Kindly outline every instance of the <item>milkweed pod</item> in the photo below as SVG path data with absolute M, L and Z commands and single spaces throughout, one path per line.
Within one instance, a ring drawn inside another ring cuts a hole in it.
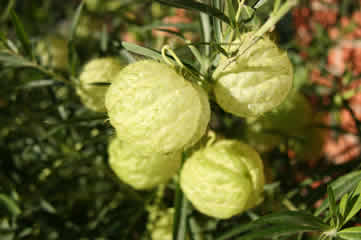
M 41 63 L 55 68 L 63 70 L 67 68 L 68 66 L 68 45 L 67 40 L 59 35 L 51 35 L 38 42 L 35 50 L 38 55 L 39 55 Z
M 264 180 L 263 164 L 258 153 L 248 145 L 234 140 L 221 140 L 212 145 L 208 146 L 194 153 L 185 163 L 181 171 L 180 180 L 181 187 L 187 198 L 189 199 L 196 209 L 205 214 L 213 217 L 225 219 L 240 213 L 247 209 L 252 208 L 263 200 L 262 195 L 265 178 Z
M 84 67 L 79 79 L 80 82 L 76 89 L 77 93 L 80 97 L 84 105 L 96 112 L 106 112 L 105 103 L 105 94 L 109 86 L 106 85 L 107 83 L 111 83 L 117 74 L 122 68 L 126 63 L 121 61 L 116 58 L 109 58 L 100 58 L 94 59 L 87 63 Z M 92 85 L 95 83 L 104 83 L 105 85 Z
M 313 117 L 312 107 L 306 98 L 302 94 L 295 92 L 296 93 L 289 94 L 285 101 L 275 109 L 258 118 L 254 121 L 248 119 L 245 133 L 248 143 L 260 151 L 268 151 L 282 143 L 284 138 L 288 137 L 297 136 L 305 130 L 305 127 L 311 124 Z
M 121 6 L 127 4 L 120 0 L 85 0 L 85 3 L 89 11 L 98 12 L 100 13 L 114 11 L 120 8 Z
M 225 111 L 241 117 L 257 117 L 266 112 L 281 104 L 288 94 L 292 86 L 293 76 L 292 66 L 286 52 L 281 51 L 274 42 L 267 37 L 263 37 L 256 42 L 246 51 L 241 47 L 238 53 L 238 56 L 235 61 L 231 62 L 226 57 L 221 57 L 219 64 L 213 75 L 216 82 L 214 88 L 214 92 L 217 102 Z M 229 50 L 231 52 L 237 51 L 237 49 L 248 41 L 254 32 L 244 34 L 238 39 L 233 42 Z
M 153 153 L 154 154 L 145 153 L 140 149 L 122 142 L 119 138 L 113 138 L 110 143 L 108 148 L 109 162 L 111 168 L 121 180 L 128 184 L 136 189 L 149 189 L 166 182 L 176 173 L 180 166 L 181 162 L 181 152 L 165 154 Z
M 207 96 L 203 89 L 194 83 L 185 80 L 183 76 L 177 73 L 171 66 L 151 60 L 144 60 L 129 65 L 122 69 L 112 83 L 107 92 L 105 102 L 110 122 L 115 129 L 119 137 L 126 142 L 146 148 L 153 152 L 164 153 L 181 151 L 198 141 L 204 134 L 210 118 L 210 108 Z
M 289 147 L 293 150 L 295 154 L 295 158 L 300 160 L 307 161 L 314 161 L 320 158 L 323 152 L 323 146 L 325 142 L 327 134 L 326 129 L 318 127 L 317 125 L 322 125 L 324 117 L 325 117 L 324 113 L 320 112 L 315 115 L 310 123 L 302 128 L 298 130 L 298 134 L 296 133 L 297 138 L 291 138 L 289 141 Z

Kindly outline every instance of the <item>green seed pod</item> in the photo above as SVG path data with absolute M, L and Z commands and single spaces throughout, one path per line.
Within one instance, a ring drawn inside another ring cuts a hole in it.
M 322 124 L 322 119 L 324 116 L 322 112 L 312 118 L 311 122 L 306 125 L 302 128 L 298 129 L 294 134 L 297 138 L 291 138 L 289 141 L 289 146 L 295 153 L 295 158 L 300 160 L 307 161 L 316 160 L 321 157 L 323 149 L 323 145 L 325 141 L 327 132 L 325 129 L 315 127 L 315 125 Z
M 264 183 L 264 179 L 263 164 L 258 153 L 246 144 L 232 140 L 220 140 L 213 145 L 205 147 L 192 155 L 185 163 L 181 172 L 180 181 L 181 187 L 186 196 L 199 211 L 207 215 L 218 218 L 228 218 L 240 213 L 245 210 L 253 207 L 262 201 L 262 195 Z
M 176 173 L 180 166 L 181 160 L 181 153 L 177 152 L 177 153 L 164 154 L 154 153 L 153 154 L 145 153 L 140 149 L 124 143 L 118 138 L 113 138 L 108 148 L 109 160 L 109 164 L 112 169 L 121 180 L 130 185 L 136 189 L 149 189 L 166 182 Z
M 218 66 L 212 77 L 216 80 L 214 88 L 214 92 L 217 102 L 225 111 L 241 117 L 257 117 L 279 105 L 287 96 L 292 86 L 293 72 L 291 63 L 286 52 L 282 52 L 267 36 L 255 42 L 247 51 L 239 50 L 240 55 L 235 61 L 231 62 L 226 58 L 222 57 Z M 234 52 L 248 40 L 252 33 L 245 33 L 239 39 L 234 41 L 230 48 L 230 52 Z
M 66 40 L 67 39 L 65 39 L 59 35 L 52 35 L 40 41 L 37 45 L 35 50 L 38 55 L 39 55 L 41 63 L 45 65 L 48 65 L 55 68 L 65 70 L 68 66 L 68 44 Z
M 295 93 L 289 95 L 285 101 L 277 108 L 254 121 L 248 121 L 248 124 L 246 128 L 246 136 L 248 143 L 260 151 L 268 151 L 282 143 L 282 138 L 289 136 L 298 136 L 300 132 L 303 132 L 305 127 L 311 123 L 313 118 L 312 108 L 307 99 L 301 93 Z
M 114 58 L 108 58 L 102 58 L 94 59 L 87 63 L 84 68 L 79 78 L 80 82 L 76 90 L 78 95 L 80 96 L 83 103 L 90 109 L 97 112 L 107 112 L 104 104 L 105 100 L 105 96 L 108 86 L 104 85 L 92 85 L 92 83 L 110 83 L 126 63 Z
M 170 152 L 181 151 L 198 141 L 204 134 L 210 118 L 210 108 L 206 93 L 198 86 L 186 80 L 171 67 L 165 64 L 150 60 L 134 62 L 121 70 L 109 88 L 106 94 L 105 104 L 109 115 L 110 122 L 116 130 L 119 137 L 126 142 L 147 148 L 150 152 L 166 153 Z
M 115 11 L 121 7 L 124 3 L 120 0 L 85 0 L 85 3 L 88 9 L 89 10 L 93 12 L 99 12 L 99 13 Z
M 92 16 L 86 15 L 85 15 L 80 18 L 79 23 L 76 30 L 76 36 L 79 38 L 87 38 L 85 39 L 92 38 L 99 38 L 101 35 L 102 30 L 104 25 L 106 24 L 103 19 Z

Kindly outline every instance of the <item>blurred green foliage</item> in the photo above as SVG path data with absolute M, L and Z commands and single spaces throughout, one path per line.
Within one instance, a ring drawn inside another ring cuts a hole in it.
M 126 59 L 130 62 L 144 57 L 131 54 L 122 48 L 121 41 L 128 41 L 159 50 L 166 42 L 174 47 L 177 54 L 184 61 L 194 62 L 194 58 L 182 40 L 153 32 L 160 27 L 177 27 L 180 33 L 189 37 L 194 42 L 201 43 L 203 39 L 199 15 L 196 11 L 189 11 L 185 14 L 193 21 L 177 23 L 163 20 L 168 17 L 177 15 L 177 9 L 148 0 L 122 0 L 120 5 L 102 6 L 97 12 L 98 0 L 89 5 L 84 5 L 73 37 L 71 30 L 81 0 L 0 0 L 0 51 L 9 46 L 16 54 L 12 56 L 0 55 L 0 240 L 69 239 L 151 239 L 145 228 L 148 216 L 147 207 L 157 201 L 157 191 L 136 191 L 121 182 L 109 168 L 107 153 L 108 141 L 114 134 L 105 114 L 92 112 L 83 105 L 75 91 L 78 76 L 84 64 L 95 57 L 112 56 Z M 226 221 L 212 219 L 190 210 L 189 219 L 191 231 L 201 231 L 204 239 L 216 239 L 224 233 L 252 220 L 259 219 L 262 215 L 283 210 L 315 210 L 315 203 L 324 197 L 327 181 L 360 168 L 359 157 L 354 161 L 339 165 L 329 164 L 324 156 L 311 168 L 307 161 L 296 162 L 289 158 L 287 142 L 273 150 L 262 154 L 268 176 L 264 204 L 255 209 Z M 332 42 L 327 36 L 325 29 L 317 28 L 317 35 L 308 50 L 310 59 L 306 61 L 298 54 L 303 50 L 292 37 L 295 33 L 288 14 L 277 27 L 275 38 L 281 43 L 281 47 L 289 49 L 289 55 L 295 67 L 295 78 L 294 89 L 310 96 L 320 97 L 325 89 L 310 84 L 309 77 L 310 65 L 316 63 L 323 67 L 326 63 L 325 49 L 331 48 Z M 213 117 L 210 126 L 221 137 L 245 140 L 246 121 L 226 113 L 212 102 Z M 69 52 L 66 63 L 59 67 L 53 61 L 57 54 L 50 50 L 55 44 L 47 43 L 39 50 L 38 44 L 54 37 L 65 41 Z M 160 205 L 165 209 L 175 205 L 174 194 L 178 187 L 172 182 L 166 186 Z M 17 30 L 11 10 L 14 10 L 28 37 L 31 51 L 28 53 Z M 273 5 L 267 0 L 257 13 L 261 22 L 266 18 Z M 343 1 L 341 12 L 345 15 L 349 14 L 355 5 L 350 1 Z M 360 222 L 357 215 L 348 222 L 348 227 Z M 304 234 L 297 239 L 314 239 L 313 235 Z M 340 199 L 344 193 L 337 187 L 336 198 Z M 336 106 L 323 106 L 325 111 Z M 259 1 L 250 1 L 250 6 Z M 210 0 L 212 4 L 218 1 Z M 319 183 L 319 188 L 313 186 Z

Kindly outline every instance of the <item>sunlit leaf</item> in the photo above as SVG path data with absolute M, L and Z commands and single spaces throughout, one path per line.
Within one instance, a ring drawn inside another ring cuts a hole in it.
M 356 226 L 358 227 L 352 227 L 344 229 L 341 231 L 337 233 L 337 237 L 338 236 L 343 239 L 350 240 L 360 240 L 361 238 L 361 226 Z
M 228 17 L 224 15 L 221 11 L 208 5 L 198 2 L 190 0 L 155 0 L 163 4 L 179 8 L 182 8 L 190 10 L 200 11 L 205 13 L 211 16 L 217 17 L 218 18 L 226 23 L 230 23 L 230 21 Z

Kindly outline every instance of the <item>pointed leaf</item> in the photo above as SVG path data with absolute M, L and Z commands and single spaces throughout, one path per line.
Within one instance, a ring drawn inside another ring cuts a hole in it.
M 124 42 L 123 40 L 122 45 L 126 50 L 127 50 L 136 54 L 148 57 L 158 60 L 162 60 L 163 59 L 161 53 L 153 49 L 140 46 L 136 44 L 128 42 Z
M 267 3 L 268 0 L 260 0 L 256 1 L 252 7 L 252 8 L 256 9 L 261 7 L 262 6 L 266 3 Z
M 350 240 L 360 240 L 361 238 L 361 226 L 356 226 L 358 227 L 352 227 L 344 229 L 336 234 L 340 237 L 343 239 Z
M 347 222 L 360 211 L 361 207 L 361 180 L 360 182 L 355 190 L 352 194 L 348 199 L 348 201 L 347 205 L 350 205 L 350 211 L 347 211 L 348 214 L 347 215 L 345 218 L 344 224 L 345 223 Z
M 333 181 L 330 185 L 332 187 L 333 191 L 335 194 L 335 200 L 338 201 L 343 195 L 352 191 L 357 185 L 361 180 L 361 171 L 355 171 L 340 177 Z M 329 199 L 325 199 L 322 204 L 317 210 L 315 213 L 316 217 L 317 216 L 324 212 L 329 207 L 328 200 Z
M 217 17 L 218 18 L 226 23 L 230 23 L 230 19 L 219 10 L 208 5 L 191 0 L 155 0 L 163 4 L 171 6 L 178 8 L 182 8 L 185 9 L 198 11 L 203 12 L 211 16 Z
M 82 12 L 84 4 L 84 1 L 82 1 L 76 10 L 74 18 L 72 23 L 71 28 L 68 45 L 69 52 L 68 55 L 70 71 L 72 76 L 76 76 L 78 73 L 77 74 L 78 61 L 78 57 L 74 44 L 74 39 L 76 31 Z
M 285 224 L 281 224 L 275 226 L 262 228 L 261 230 L 254 231 L 237 238 L 239 240 L 248 240 L 261 238 L 265 236 L 270 239 L 274 237 L 297 234 L 297 233 L 308 232 L 318 231 L 320 230 L 316 228 L 311 226 L 304 226 Z
M 73 21 L 71 26 L 71 30 L 69 38 L 70 42 L 71 41 L 73 40 L 76 32 L 77 27 L 79 23 L 79 22 L 82 12 L 84 4 L 85 1 L 82 1 L 76 10 Z
M 331 186 L 328 186 L 327 188 L 329 204 L 330 211 L 331 217 L 333 221 L 331 222 L 335 225 L 332 226 L 336 226 L 338 225 L 337 208 L 335 199 L 333 190 L 332 190 Z
M 158 31 L 172 34 L 184 40 L 185 40 L 185 37 L 179 32 L 164 28 L 156 28 L 153 30 Z
M 24 29 L 24 27 L 19 18 L 16 14 L 15 11 L 11 10 L 11 19 L 15 27 L 16 34 L 19 39 L 25 54 L 27 56 L 31 58 L 32 58 L 32 49 L 31 44 L 29 38 Z
M 213 21 L 213 32 L 218 43 L 222 41 L 222 39 L 221 23 L 220 20 L 218 18 L 214 17 L 212 17 Z M 220 10 L 221 8 L 221 0 L 212 0 L 212 6 L 217 9 Z
M 0 194 L 0 205 L 2 205 L 6 207 L 13 216 L 17 216 L 17 215 L 21 214 L 21 210 L 18 206 L 14 200 L 3 194 Z
M 29 89 L 35 88 L 48 87 L 50 86 L 62 84 L 62 83 L 59 82 L 51 79 L 45 79 L 43 80 L 38 80 L 32 81 L 21 86 L 20 88 Z
M 347 192 L 341 199 L 339 205 L 340 214 L 344 217 L 344 220 L 346 216 L 345 216 L 346 214 L 347 204 L 349 196 L 349 195 Z
M 0 53 L 0 62 L 2 62 L 5 66 L 14 67 L 29 67 L 33 66 L 33 63 L 22 57 L 23 56 L 12 55 L 5 53 Z
M 321 231 L 331 228 L 327 224 L 323 223 L 320 219 L 308 213 L 301 211 L 285 211 L 287 212 L 276 213 L 264 216 L 248 224 L 242 225 L 231 230 L 220 236 L 217 240 L 224 240 L 229 239 L 238 235 L 245 232 L 252 231 L 259 231 L 266 227 L 270 227 L 270 225 L 278 226 L 279 225 L 291 225 L 295 227 L 299 225 L 299 229 L 317 229 Z

